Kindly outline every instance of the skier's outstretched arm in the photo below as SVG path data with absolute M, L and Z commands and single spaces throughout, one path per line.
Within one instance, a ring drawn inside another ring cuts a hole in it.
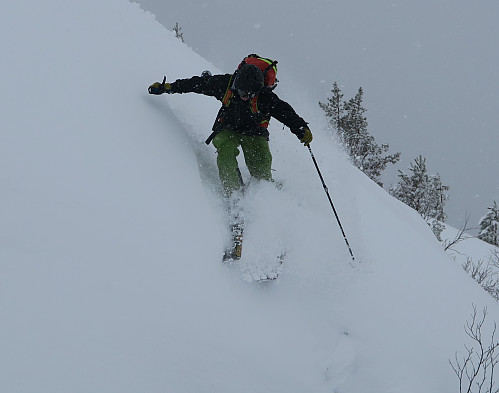
M 223 98 L 231 76 L 229 73 L 225 75 L 210 75 L 196 76 L 186 79 L 179 79 L 171 83 L 166 83 L 164 78 L 163 83 L 157 82 L 153 83 L 148 90 L 150 94 L 161 95 L 159 94 L 194 93 L 212 96 L 220 100 Z

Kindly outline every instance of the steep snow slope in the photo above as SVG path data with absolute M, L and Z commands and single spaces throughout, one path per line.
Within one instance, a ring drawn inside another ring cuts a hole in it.
M 268 184 L 252 183 L 244 203 L 248 220 L 242 266 L 224 267 L 219 261 L 225 236 L 224 220 L 217 193 L 213 148 L 203 145 L 219 104 L 209 98 L 192 95 L 152 97 L 146 93 L 147 85 L 167 72 L 170 80 L 215 69 L 164 30 L 151 16 L 124 0 L 87 1 L 81 4 L 52 0 L 8 4 L 1 15 L 2 47 L 3 58 L 0 148 L 0 200 L 3 207 L 0 228 L 0 386 L 7 392 L 222 392 L 454 392 L 455 380 L 447 361 L 466 339 L 461 328 L 474 303 L 488 306 L 492 318 L 499 319 L 496 305 L 443 252 L 426 226 L 413 211 L 391 198 L 348 163 L 315 118 L 308 119 L 316 131 L 313 146 L 358 261 L 352 268 L 349 256 L 308 153 L 289 132 L 274 121 L 271 140 L 276 178 L 284 183 L 281 191 Z M 244 281 L 244 265 L 273 257 L 282 248 L 288 252 L 281 280 L 266 286 Z M 282 96 L 301 108 L 299 96 Z

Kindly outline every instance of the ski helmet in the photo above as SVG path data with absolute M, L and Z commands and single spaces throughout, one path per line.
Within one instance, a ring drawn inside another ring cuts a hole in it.
M 263 88 L 264 84 L 264 77 L 262 72 L 257 66 L 249 64 L 243 64 L 237 72 L 234 83 L 234 87 L 235 89 L 241 97 L 253 97 Z

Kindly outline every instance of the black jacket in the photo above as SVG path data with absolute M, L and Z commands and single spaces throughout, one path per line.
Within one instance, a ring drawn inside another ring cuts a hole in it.
M 302 128 L 308 125 L 294 110 L 288 103 L 282 100 L 273 92 L 264 88 L 257 96 L 257 107 L 258 111 L 254 113 L 251 109 L 251 100 L 244 101 L 235 93 L 227 106 L 223 105 L 218 114 L 213 127 L 214 134 L 225 128 L 244 135 L 256 136 L 260 135 L 268 138 L 269 133 L 266 128 L 261 126 L 262 120 L 269 120 L 272 116 L 288 127 L 296 135 L 300 135 L 303 133 Z M 192 92 L 214 97 L 222 102 L 231 82 L 231 74 L 224 75 L 217 75 L 195 76 L 189 79 L 179 79 L 171 84 L 171 93 L 187 93 Z

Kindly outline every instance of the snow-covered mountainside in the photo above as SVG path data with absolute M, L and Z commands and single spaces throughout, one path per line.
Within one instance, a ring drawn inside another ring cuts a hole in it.
M 170 80 L 216 69 L 161 27 L 152 16 L 125 0 L 72 2 L 31 0 L 6 4 L 0 16 L 2 40 L 0 163 L 0 201 L 3 206 L 0 223 L 0 387 L 8 393 L 109 392 L 373 392 L 456 392 L 457 382 L 448 361 L 467 339 L 462 328 L 471 311 L 471 305 L 488 306 L 490 320 L 499 320 L 498 306 L 443 250 L 419 215 L 389 196 L 350 164 L 332 141 L 318 118 L 307 118 L 309 103 L 301 103 L 298 95 L 276 92 L 306 117 L 315 132 L 312 145 L 357 260 L 353 265 L 307 150 L 274 119 L 271 130 L 271 148 L 274 155 L 275 178 L 284 184 L 281 190 L 269 184 L 252 182 L 243 203 L 248 222 L 241 265 L 226 267 L 220 261 L 226 231 L 212 146 L 204 145 L 219 104 L 211 98 L 193 95 L 148 96 L 147 86 L 167 74 Z M 271 259 L 283 249 L 287 254 L 280 280 L 263 285 L 247 281 L 244 268 Z

